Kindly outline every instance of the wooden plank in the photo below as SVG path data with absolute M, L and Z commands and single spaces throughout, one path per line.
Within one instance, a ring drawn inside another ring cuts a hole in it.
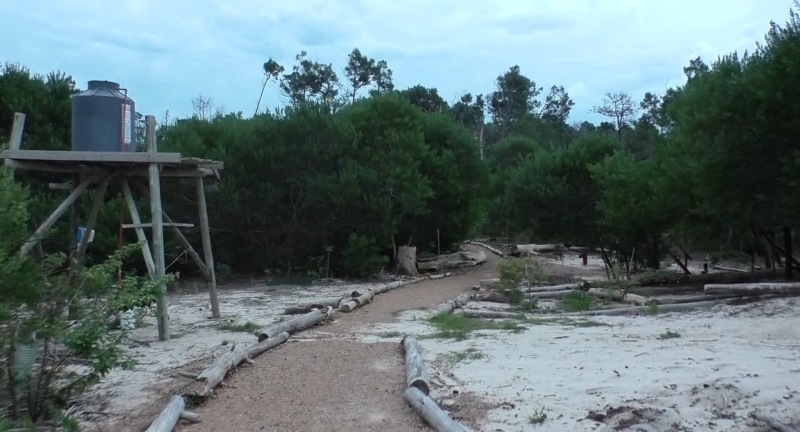
M 203 253 L 204 251 L 205 264 L 210 273 L 210 277 L 209 290 L 212 313 L 212 318 L 220 318 L 220 313 L 219 302 L 217 290 L 213 253 L 211 243 L 206 201 L 203 179 L 199 177 L 196 181 L 196 189 L 201 232 Z
M 151 228 L 153 223 L 134 223 L 132 224 L 122 224 L 122 228 L 126 229 L 139 228 Z M 164 227 L 189 228 L 194 227 L 194 224 L 188 223 L 175 223 L 165 222 L 161 224 Z
M 118 152 L 69 151 L 35 150 L 10 150 L 3 151 L 0 157 L 13 160 L 44 161 L 81 162 L 106 162 L 129 163 L 167 163 L 180 164 L 182 159 L 181 153 L 135 152 L 128 153 Z
M 145 242 L 142 246 L 142 250 L 148 273 L 152 280 L 156 280 L 155 265 L 151 250 L 146 236 L 144 230 L 141 228 L 134 228 L 139 242 Z M 132 221 L 136 224 L 140 224 L 141 222 L 135 200 L 134 199 L 127 179 L 123 177 L 122 181 L 123 193 Z
M 152 224 L 152 244 L 155 266 L 155 272 L 156 280 L 163 281 L 165 274 L 165 267 L 163 227 L 159 164 L 154 162 L 149 165 L 149 181 Z M 166 341 L 170 339 L 167 291 L 162 281 L 160 294 L 157 301 L 157 317 L 159 340 Z M 153 156 L 157 154 L 157 148 L 155 130 L 155 118 L 151 114 L 145 117 L 147 150 L 149 154 Z
M 97 179 L 93 176 L 85 179 L 77 186 L 53 212 L 37 229 L 28 241 L 21 247 L 20 252 L 21 255 L 27 255 L 40 240 L 43 236 L 52 226 L 70 207 L 81 195 L 90 184 Z
M 93 174 L 102 175 L 114 174 L 120 176 L 141 177 L 145 177 L 149 175 L 148 169 L 137 166 L 117 165 L 113 163 L 108 163 L 88 165 L 75 162 L 70 163 L 66 161 L 59 162 L 49 161 L 22 161 L 7 159 L 5 161 L 7 166 L 22 170 L 37 171 L 59 173 L 76 173 L 89 175 Z M 163 165 L 161 175 L 162 178 L 192 178 L 214 176 L 213 170 L 209 168 L 179 167 L 168 165 Z
M 22 113 L 15 113 L 10 138 L 8 144 L 8 150 L 19 150 L 21 146 L 21 142 L 23 134 L 24 126 L 26 115 Z M 13 167 L 13 161 L 7 160 L 4 163 L 5 166 Z
M 77 258 L 77 268 L 79 269 L 83 266 L 86 250 L 87 250 L 90 236 L 95 227 L 98 215 L 104 201 L 105 194 L 111 179 L 111 176 L 106 176 L 101 181 L 97 190 L 97 196 L 96 196 L 85 227 L 85 232 L 78 247 Z

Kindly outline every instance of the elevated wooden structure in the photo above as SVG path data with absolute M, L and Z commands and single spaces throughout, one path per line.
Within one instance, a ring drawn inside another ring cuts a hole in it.
M 56 221 L 64 215 L 90 186 L 95 186 L 97 193 L 85 225 L 85 234 L 76 246 L 75 262 L 78 267 L 82 265 L 88 243 L 109 185 L 114 184 L 121 188 L 132 223 L 122 227 L 135 229 L 138 240 L 145 243 L 142 251 L 149 275 L 154 280 L 163 280 L 165 273 L 164 238 L 163 229 L 168 227 L 187 251 L 206 279 L 209 286 L 212 317 L 218 318 L 220 314 L 206 203 L 204 177 L 219 176 L 218 171 L 224 168 L 222 162 L 182 156 L 178 153 L 161 153 L 157 151 L 154 116 L 146 116 L 146 133 L 147 151 L 134 153 L 106 152 L 23 150 L 21 146 L 25 117 L 23 113 L 16 113 L 8 148 L 0 154 L 6 166 L 14 169 L 71 174 L 77 180 L 72 184 L 50 185 L 55 188 L 72 190 L 68 196 L 37 229 L 33 235 L 20 250 L 22 255 L 30 253 Z M 194 225 L 174 223 L 162 208 L 160 181 L 162 177 L 195 178 L 200 228 L 203 246 L 202 259 L 178 228 Z M 170 337 L 166 287 L 162 287 L 162 293 L 157 303 L 159 339 L 167 341 Z M 142 223 L 133 194 L 134 190 L 149 197 L 152 219 L 151 223 Z M 151 228 L 151 238 L 149 244 L 144 228 Z

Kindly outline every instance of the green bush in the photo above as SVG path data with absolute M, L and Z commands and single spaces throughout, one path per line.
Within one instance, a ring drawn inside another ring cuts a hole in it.
M 354 233 L 352 233 L 349 238 L 346 248 L 342 253 L 342 261 L 341 263 L 343 270 L 351 276 L 358 277 L 368 277 L 378 272 L 387 264 L 389 260 L 386 256 L 381 254 L 380 247 L 375 239 Z

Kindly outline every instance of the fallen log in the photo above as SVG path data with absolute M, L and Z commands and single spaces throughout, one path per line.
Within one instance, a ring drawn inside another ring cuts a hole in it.
M 199 423 L 201 419 L 199 414 L 194 412 L 184 410 L 184 411 L 181 412 L 180 417 L 181 420 L 185 420 L 191 423 Z
M 527 293 L 550 292 L 554 291 L 577 290 L 581 290 L 586 286 L 586 282 L 577 282 L 579 283 L 563 284 L 559 285 L 543 286 L 537 286 L 527 288 L 523 291 Z
M 655 275 L 642 277 L 631 282 L 637 286 L 660 285 L 701 285 L 715 283 L 748 283 L 769 280 L 781 279 L 782 275 L 770 270 L 771 271 L 764 271 L 743 273 L 737 272 L 725 272 L 698 274 L 679 274 L 679 273 Z
M 307 313 L 314 309 L 324 309 L 329 306 L 334 307 L 338 307 L 341 300 L 342 300 L 343 296 L 339 296 L 335 297 L 332 297 L 315 300 L 286 308 L 283 314 L 289 315 L 293 315 Z
M 447 272 L 448 273 L 438 274 L 428 276 L 429 279 L 433 280 L 451 276 L 451 273 Z
M 292 319 L 265 327 L 255 332 L 260 342 L 284 332 L 291 334 L 296 332 L 313 326 L 322 321 L 325 315 L 321 310 L 317 309 L 310 312 Z
M 248 356 L 248 351 L 239 345 L 235 344 L 230 349 L 213 361 L 211 365 L 206 368 L 186 390 L 184 394 L 203 397 L 209 396 L 215 387 L 223 381 L 228 372 L 236 367 L 244 361 L 253 362 Z
M 452 254 L 439 256 L 433 260 L 418 262 L 418 268 L 420 272 L 433 272 L 445 269 L 452 269 L 475 266 L 487 261 L 488 257 L 485 252 L 481 251 L 475 252 L 465 251 L 461 251 Z
M 748 273 L 750 271 L 749 270 L 737 268 L 723 266 L 715 265 L 711 267 L 711 268 L 715 270 L 719 270 L 723 271 L 734 272 Z
M 410 335 L 405 335 L 401 341 L 401 345 L 404 349 L 407 373 L 407 387 L 414 387 L 422 391 L 425 395 L 429 395 L 430 391 L 430 387 L 427 381 L 428 378 L 426 369 L 421 357 L 421 353 L 418 342 L 414 336 Z
M 512 250 L 511 255 L 517 256 L 526 255 L 536 255 L 540 253 L 544 253 L 558 251 L 564 249 L 564 244 L 543 244 L 539 245 L 535 244 L 521 244 L 519 245 L 514 245 Z
M 268 350 L 273 348 L 287 341 L 290 335 L 288 332 L 282 332 L 259 343 L 248 349 L 248 357 L 252 359 L 260 355 Z
M 185 409 L 185 402 L 182 396 L 178 395 L 173 395 L 166 406 L 146 430 L 146 432 L 169 432 L 173 430 Z
M 563 313 L 558 316 L 575 316 L 620 315 L 650 313 L 652 310 L 650 306 L 637 306 L 633 307 L 622 307 L 606 309 Z M 657 305 L 657 313 L 674 312 L 682 312 L 694 310 L 700 308 L 712 307 L 717 305 L 726 304 L 727 300 L 722 299 L 718 300 L 709 300 L 696 302 L 675 304 Z
M 355 296 L 352 300 L 355 301 L 359 308 L 371 302 L 374 298 L 374 293 L 372 290 L 368 290 L 356 298 Z
M 460 307 L 470 300 L 470 294 L 463 294 L 453 299 L 449 300 L 433 309 L 433 317 L 439 316 L 445 314 L 452 313 L 455 309 Z
M 345 301 L 341 304 L 340 305 L 338 310 L 342 312 L 347 313 L 351 312 L 357 308 L 358 308 L 359 304 L 357 303 L 355 299 L 352 298 L 346 301 Z
M 466 430 L 437 405 L 434 400 L 415 387 L 410 387 L 406 389 L 404 396 L 406 400 L 433 429 L 438 432 L 466 432 Z
M 531 298 L 541 299 L 560 298 L 569 296 L 571 294 L 581 292 L 577 290 L 561 290 L 559 291 L 532 292 L 523 293 L 527 296 Z
M 454 313 L 457 314 L 472 318 L 491 319 L 518 319 L 524 317 L 524 315 L 520 313 L 501 311 L 482 310 L 474 309 L 462 309 Z
M 500 292 L 494 291 L 491 291 L 483 293 L 472 295 L 472 299 L 480 301 L 492 302 L 497 303 L 510 303 L 510 300 L 508 296 Z
M 501 286 L 501 282 L 499 278 L 496 278 L 492 279 L 486 279 L 480 280 L 479 284 L 480 288 L 484 290 L 499 289 Z
M 505 257 L 505 253 L 487 244 L 480 242 L 474 241 L 470 241 L 469 244 L 476 245 L 485 248 L 493 253 L 502 257 Z
M 586 293 L 597 297 L 627 303 L 643 306 L 648 301 L 646 297 L 635 294 L 625 293 L 624 290 L 613 288 L 614 289 L 602 288 L 589 288 Z
M 706 284 L 704 288 L 705 295 L 720 295 L 725 294 L 741 296 L 754 296 L 766 294 L 779 294 L 800 295 L 800 283 L 753 283 L 749 284 Z

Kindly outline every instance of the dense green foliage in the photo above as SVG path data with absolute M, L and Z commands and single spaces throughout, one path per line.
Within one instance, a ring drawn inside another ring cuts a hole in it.
M 800 187 L 800 150 L 793 140 L 800 127 L 797 101 L 800 94 L 800 24 L 793 12 L 786 26 L 773 25 L 765 41 L 754 53 L 725 55 L 710 63 L 694 58 L 684 70 L 687 82 L 660 95 L 647 92 L 637 104 L 627 93 L 608 93 L 594 110 L 609 119 L 601 124 L 567 124 L 573 103 L 562 85 L 541 86 L 515 65 L 498 74 L 495 91 L 485 95 L 466 94 L 451 106 L 435 89 L 421 85 L 395 91 L 389 66 L 356 50 L 349 54 L 341 82 L 333 65 L 311 61 L 303 51 L 294 66 L 284 68 L 272 59 L 264 64 L 265 86 L 273 84 L 288 101 L 287 107 L 246 118 L 240 113 L 210 115 L 210 99 L 196 99 L 197 115 L 159 127 L 159 148 L 225 161 L 220 190 L 209 199 L 216 258 L 223 266 L 241 272 L 327 273 L 328 261 L 334 275 L 364 277 L 389 264 L 394 245 L 410 243 L 425 251 L 447 249 L 459 241 L 478 234 L 502 237 L 512 241 L 557 241 L 610 248 L 609 260 L 630 261 L 655 267 L 672 247 L 765 251 L 759 235 L 796 220 L 800 211 L 792 199 Z M 27 148 L 63 147 L 68 137 L 67 97 L 77 89 L 65 75 L 33 76 L 20 67 L 6 67 L 0 77 L 0 117 L 10 119 L 13 110 L 30 113 L 24 144 Z M 92 253 L 96 260 L 118 247 L 119 202 L 112 197 L 102 213 Z M 173 219 L 196 220 L 191 186 L 172 184 L 164 190 Z M 43 189 L 43 176 L 22 176 L 37 193 L 31 211 L 36 221 L 52 206 L 53 193 Z M 68 230 L 64 221 L 45 245 L 47 250 L 62 250 Z M 0 133 L 8 135 L 8 122 L 1 123 Z

